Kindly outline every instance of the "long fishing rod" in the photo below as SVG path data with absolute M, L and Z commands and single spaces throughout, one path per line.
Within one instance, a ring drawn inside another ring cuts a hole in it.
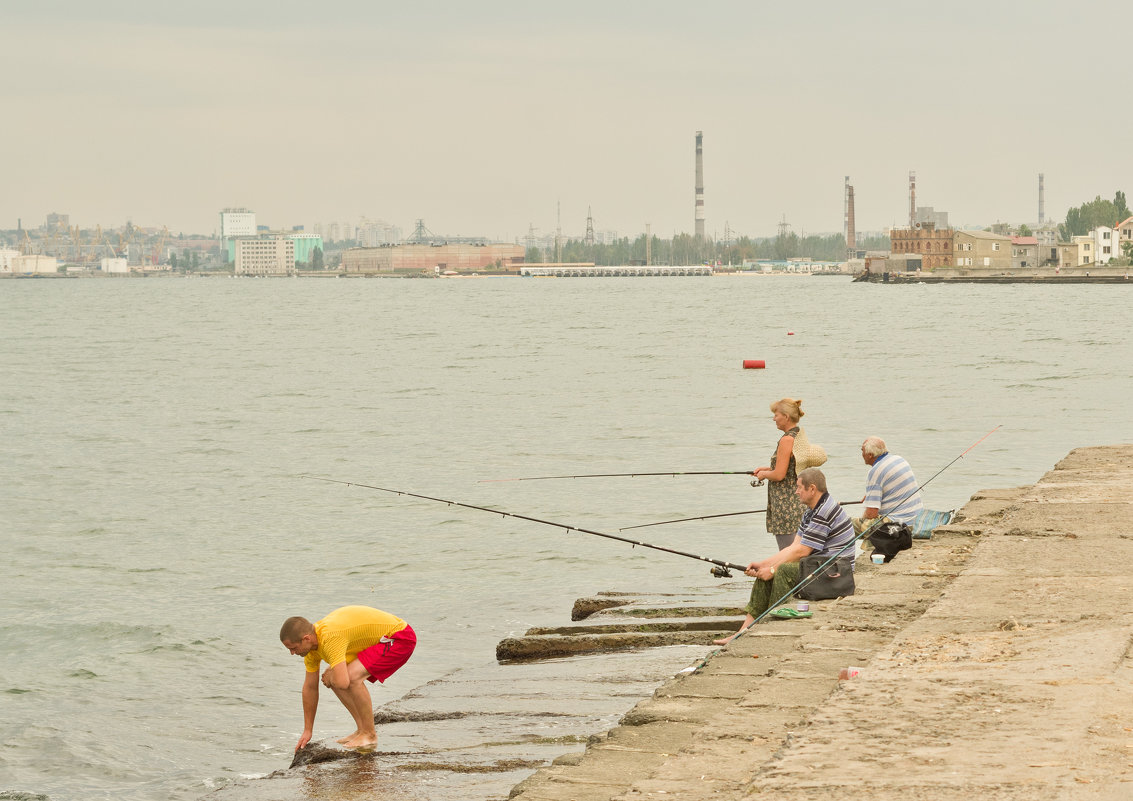
M 465 503 L 355 482 L 351 482 L 313 476 L 301 476 L 305 478 L 350 486 L 354 486 L 457 506 L 551 526 L 619 541 L 633 545 L 649 548 L 710 563 L 716 566 L 712 571 L 713 575 L 720 578 L 730 578 L 729 569 L 744 571 L 746 566 L 682 551 L 606 533 L 533 517 Z
M 663 521 L 620 528 L 619 532 L 638 528 L 701 520 L 766 512 L 766 509 L 717 514 Z M 982 442 L 1002 426 L 995 427 L 963 453 L 959 455 L 921 485 L 918 491 L 925 486 Z M 843 506 L 862 504 L 865 501 L 853 501 L 851 502 L 839 502 Z M 753 486 L 757 486 L 756 482 L 752 482 Z
M 881 525 L 884 517 L 880 515 L 850 541 L 835 552 L 808 576 L 773 603 L 768 606 L 747 628 L 743 629 L 730 639 L 733 641 L 751 629 L 755 624 L 760 622 L 785 601 L 814 580 L 834 561 Z M 1003 425 L 998 425 L 922 484 L 897 500 L 894 504 L 897 506 L 920 492 L 934 479 L 998 430 Z M 702 667 L 707 661 L 707 657 L 701 664 Z
M 508 478 L 502 479 L 481 479 L 477 483 L 492 483 L 522 481 L 562 479 L 596 478 L 615 477 L 690 476 L 715 475 L 753 475 L 753 470 L 740 470 L 738 471 L 696 471 L 674 472 L 644 472 L 600 474 L 562 475 Z
M 767 512 L 766 508 L 762 509 L 729 513 L 724 513 L 692 517 L 674 520 L 669 520 L 620 528 L 619 531 L 623 531 L 637 528 L 664 525 L 674 523 L 703 520 L 732 516 L 752 514 Z M 859 504 L 863 501 L 853 501 L 851 502 L 839 502 L 842 506 Z

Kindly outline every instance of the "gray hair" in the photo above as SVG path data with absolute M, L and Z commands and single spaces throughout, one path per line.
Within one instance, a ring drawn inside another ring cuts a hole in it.
M 817 468 L 811 467 L 804 470 L 798 473 L 797 478 L 798 482 L 805 487 L 813 486 L 822 493 L 827 493 L 827 485 L 826 478 L 823 472 Z
M 876 457 L 886 452 L 887 449 L 885 443 L 879 437 L 871 436 L 863 442 L 862 447 L 863 453 L 871 457 Z

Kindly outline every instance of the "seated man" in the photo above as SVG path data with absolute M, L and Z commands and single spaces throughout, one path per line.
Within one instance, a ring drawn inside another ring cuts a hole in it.
M 795 494 L 808 509 L 804 513 L 793 543 L 764 560 L 751 562 L 744 573 L 758 579 L 753 586 L 748 605 L 744 608 L 747 615 L 738 632 L 726 638 L 713 641 L 718 645 L 725 645 L 752 625 L 775 602 L 788 596 L 799 582 L 800 572 L 798 561 L 814 552 L 828 558 L 854 540 L 853 526 L 843 507 L 828 494 L 825 475 L 817 468 L 808 468 L 798 473 Z M 853 560 L 855 548 L 851 547 L 845 553 Z
M 880 517 L 882 522 L 895 522 L 910 525 L 923 506 L 919 486 L 908 462 L 900 456 L 888 452 L 885 444 L 879 437 L 869 437 L 862 443 L 861 450 L 863 461 L 870 466 L 867 477 L 867 488 L 863 501 L 865 509 L 861 517 L 852 519 L 855 534 L 860 534 L 864 528 L 871 525 Z
M 336 610 L 314 623 L 302 617 L 287 618 L 280 631 L 280 640 L 289 652 L 304 657 L 306 675 L 302 688 L 304 728 L 295 750 L 302 748 L 311 740 L 319 693 L 319 666 L 325 660 L 329 666 L 322 675 L 322 684 L 333 690 L 356 722 L 356 731 L 337 741 L 350 748 L 375 746 L 377 737 L 369 691 L 363 680 L 383 682 L 407 661 L 416 646 L 416 634 L 405 621 L 391 614 L 367 606 L 347 606 Z

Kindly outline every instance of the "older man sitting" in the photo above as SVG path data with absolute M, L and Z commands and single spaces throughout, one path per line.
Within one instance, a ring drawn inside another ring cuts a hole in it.
M 894 522 L 909 525 L 924 508 L 917 481 L 909 463 L 899 455 L 889 453 L 883 440 L 871 436 L 864 441 L 861 447 L 862 460 L 870 467 L 867 477 L 867 487 L 863 502 L 865 508 L 861 517 L 852 519 L 855 533 L 860 534 L 864 527 L 871 525 L 880 517 L 882 522 Z

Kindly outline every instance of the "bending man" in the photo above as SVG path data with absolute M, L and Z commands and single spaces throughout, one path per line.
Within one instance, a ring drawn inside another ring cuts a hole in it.
M 747 615 L 738 632 L 726 638 L 713 641 L 718 645 L 725 645 L 748 628 L 775 602 L 787 597 L 799 582 L 800 572 L 798 560 L 813 553 L 829 557 L 854 540 L 853 527 L 849 517 L 841 506 L 828 494 L 826 479 L 822 471 L 816 468 L 808 468 L 798 473 L 795 494 L 807 508 L 804 513 L 793 543 L 764 560 L 751 562 L 744 573 L 757 579 L 752 589 L 749 602 L 745 609 Z M 857 546 L 847 549 L 846 553 L 853 559 Z
M 883 523 L 889 521 L 911 525 L 917 514 L 923 510 L 923 503 L 916 478 L 909 463 L 902 457 L 888 452 L 884 441 L 877 437 L 869 437 L 862 443 L 861 450 L 863 461 L 870 466 L 867 477 L 867 488 L 863 501 L 865 509 L 861 517 L 852 519 L 855 533 L 858 534 L 880 516 Z
M 402 618 L 367 606 L 345 606 L 312 623 L 303 617 L 288 617 L 280 631 L 280 640 L 290 653 L 304 657 L 306 674 L 302 689 L 304 728 L 295 750 L 302 748 L 311 740 L 319 695 L 319 670 L 322 660 L 329 664 L 321 678 L 322 684 L 333 691 L 355 720 L 356 731 L 337 740 L 348 748 L 374 746 L 377 738 L 369 691 L 364 682 L 384 681 L 408 660 L 416 645 L 416 634 Z

